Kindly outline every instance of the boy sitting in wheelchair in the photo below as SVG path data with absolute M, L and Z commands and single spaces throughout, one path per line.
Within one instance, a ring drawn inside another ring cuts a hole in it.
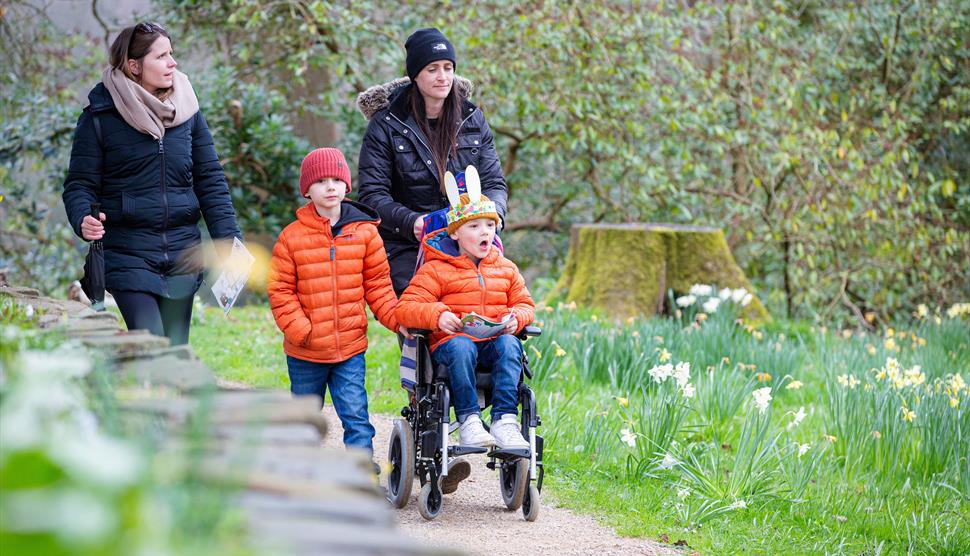
M 429 342 L 434 362 L 447 366 L 453 407 L 459 423 L 461 445 L 507 449 L 529 448 L 530 444 L 523 436 L 517 419 L 518 405 L 518 385 L 523 366 L 523 350 L 520 340 L 514 336 L 534 320 L 534 304 L 516 265 L 500 254 L 493 244 L 499 219 L 494 203 L 480 193 L 476 179 L 468 179 L 468 193 L 459 195 L 453 176 L 447 174 L 446 187 L 451 207 L 447 215 L 448 228 L 427 235 L 424 240 L 425 261 L 400 298 L 395 312 L 400 324 L 409 328 L 433 330 Z M 477 364 L 490 369 L 492 377 L 491 434 L 483 427 L 476 389 L 475 369 Z M 464 333 L 461 318 L 473 312 L 492 321 L 507 320 L 499 335 L 486 338 L 476 338 Z

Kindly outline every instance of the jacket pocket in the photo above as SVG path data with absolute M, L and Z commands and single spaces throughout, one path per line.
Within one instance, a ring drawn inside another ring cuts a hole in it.
M 163 227 L 165 215 L 162 200 L 159 195 L 138 195 L 123 191 L 121 199 L 121 222 L 129 227 L 157 229 Z
M 201 212 L 199 202 L 197 197 L 192 189 L 173 191 L 169 192 L 169 213 L 170 225 L 189 225 L 196 224 L 200 218 Z

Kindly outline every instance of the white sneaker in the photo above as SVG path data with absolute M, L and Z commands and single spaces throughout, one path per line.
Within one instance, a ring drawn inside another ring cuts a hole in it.
M 495 440 L 497 446 L 501 449 L 509 449 L 530 448 L 530 444 L 525 439 L 521 433 L 519 424 L 516 415 L 512 414 L 506 414 L 501 417 L 497 423 L 493 422 L 491 429 L 491 433 Z
M 486 447 L 495 445 L 495 439 L 485 430 L 480 417 L 477 413 L 468 416 L 459 428 L 460 440 L 460 445 Z

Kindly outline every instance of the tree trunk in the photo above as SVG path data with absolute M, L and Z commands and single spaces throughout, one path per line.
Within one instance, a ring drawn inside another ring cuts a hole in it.
M 757 321 L 771 319 L 731 254 L 721 229 L 694 226 L 638 224 L 586 224 L 573 226 L 566 265 L 555 291 L 570 301 L 601 309 L 613 318 L 622 319 L 633 316 L 651 316 L 663 312 L 669 289 L 677 295 L 686 294 L 693 284 L 711 284 L 721 288 L 744 288 L 754 296 L 743 312 L 744 317 Z

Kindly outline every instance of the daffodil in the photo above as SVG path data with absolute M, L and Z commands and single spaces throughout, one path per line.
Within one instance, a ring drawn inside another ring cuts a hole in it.
M 759 382 L 768 382 L 772 380 L 772 375 L 770 374 L 765 372 L 761 372 L 761 373 L 756 374 L 756 380 Z
M 704 311 L 708 313 L 715 313 L 717 310 L 720 303 L 720 299 L 716 297 L 712 297 L 707 300 L 702 306 Z
M 796 380 L 791 380 L 785 387 L 786 389 L 791 390 L 795 390 L 800 389 L 803 385 L 802 381 Z
M 681 361 L 677 364 L 672 375 L 680 387 L 684 387 L 689 382 L 690 376 L 690 363 Z
M 703 296 L 709 296 L 713 294 L 713 289 L 711 285 L 701 284 L 693 284 L 689 290 L 689 294 L 700 297 Z
M 668 363 L 663 365 L 656 366 L 648 370 L 648 374 L 653 378 L 656 383 L 661 383 L 673 374 L 673 366 Z
M 763 333 L 762 332 L 758 330 L 754 330 L 752 333 L 752 337 L 756 340 L 760 341 L 763 337 Z
M 624 397 L 614 396 L 614 398 L 618 403 L 621 407 L 628 407 L 629 405 L 629 401 L 628 399 Z
M 871 432 L 871 436 L 875 439 L 881 439 L 881 435 L 880 431 L 876 430 L 874 430 Z
M 684 385 L 682 389 L 682 393 L 683 397 L 688 399 L 693 398 L 695 393 L 695 389 L 693 384 L 688 383 Z
M 555 355 L 558 357 L 564 357 L 567 353 L 562 347 L 557 345 L 555 351 Z
M 662 364 L 671 360 L 672 354 L 665 348 L 659 348 L 659 360 Z
M 756 406 L 760 414 L 764 414 L 768 408 L 770 402 L 772 398 L 771 393 L 772 387 L 766 387 L 755 390 L 752 394 Z
M 811 446 L 807 443 L 803 443 L 798 446 L 798 455 L 799 459 L 801 457 L 810 450 Z
M 747 503 L 743 500 L 737 500 L 729 505 L 728 508 L 731 509 L 743 509 L 747 508 Z
M 629 447 L 634 448 L 636 445 L 636 433 L 628 429 L 625 428 L 621 430 L 621 441 L 627 444 Z
M 668 453 L 664 455 L 664 456 L 660 464 L 660 469 L 671 469 L 681 463 L 674 457 Z
M 902 419 L 907 422 L 912 422 L 916 416 L 915 412 L 909 409 L 904 407 L 902 410 Z
M 688 307 L 693 305 L 696 301 L 696 296 L 692 295 L 685 295 L 687 296 L 682 296 L 675 299 L 675 303 L 680 307 Z
M 677 490 L 677 494 L 678 498 L 682 500 L 687 498 L 690 494 L 690 490 L 689 489 L 685 487 L 686 488 L 681 488 Z
M 795 428 L 803 421 L 806 416 L 805 408 L 802 405 L 794 415 L 791 423 L 787 427 L 788 430 Z
M 875 355 L 876 353 L 876 348 L 871 344 L 867 344 L 866 347 L 866 351 L 871 355 Z
M 890 351 L 894 351 L 898 349 L 898 347 L 894 339 L 893 338 L 889 338 L 885 340 L 884 345 L 885 348 Z
M 542 353 L 537 349 L 534 346 L 530 345 L 530 349 L 537 360 L 541 359 L 542 355 Z
M 833 435 L 824 435 L 824 439 L 830 443 L 834 443 L 837 442 L 837 437 Z

